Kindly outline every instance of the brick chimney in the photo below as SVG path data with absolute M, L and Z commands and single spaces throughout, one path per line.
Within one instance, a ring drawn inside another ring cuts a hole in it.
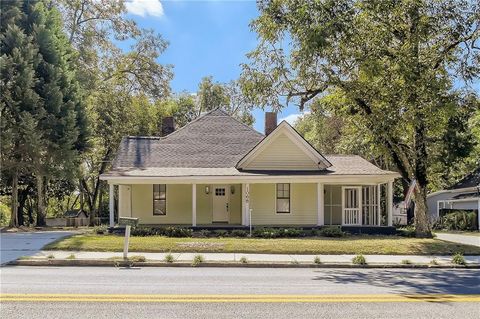
M 275 112 L 266 112 L 265 115 L 265 135 L 269 135 L 277 126 L 277 113 Z
M 167 116 L 169 117 L 163 117 L 162 121 L 161 134 L 162 137 L 166 136 L 173 132 L 174 132 L 175 128 L 174 118 L 171 116 Z

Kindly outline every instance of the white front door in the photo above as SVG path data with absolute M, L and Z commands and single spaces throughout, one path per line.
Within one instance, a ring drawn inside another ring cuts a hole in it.
M 228 223 L 229 219 L 229 190 L 228 185 L 213 185 L 213 222 L 219 222 Z
M 362 225 L 361 214 L 361 205 L 362 201 L 361 197 L 362 191 L 361 193 L 362 187 L 342 187 L 342 225 Z

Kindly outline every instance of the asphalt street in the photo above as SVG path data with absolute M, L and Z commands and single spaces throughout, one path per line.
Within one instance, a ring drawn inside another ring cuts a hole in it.
M 61 238 L 72 234 L 72 232 L 58 231 L 46 231 L 42 232 L 29 232 L 7 233 L 0 233 L 0 264 L 3 264 L 23 256 L 30 256 L 35 254 L 41 250 L 41 248 L 49 243 Z
M 271 269 L 235 268 L 135 268 L 131 269 L 82 267 L 17 267 L 1 267 L 1 295 L 0 314 L 2 318 L 182 318 L 297 318 L 306 316 L 328 318 L 451 318 L 478 318 L 480 311 L 480 271 L 471 269 Z

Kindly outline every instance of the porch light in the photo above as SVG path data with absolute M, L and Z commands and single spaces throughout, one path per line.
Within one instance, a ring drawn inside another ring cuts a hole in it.
M 235 193 L 235 188 L 232 184 L 230 187 L 230 191 L 232 195 Z
M 209 186 L 205 186 L 205 194 L 209 195 L 208 194 L 210 193 L 210 189 Z

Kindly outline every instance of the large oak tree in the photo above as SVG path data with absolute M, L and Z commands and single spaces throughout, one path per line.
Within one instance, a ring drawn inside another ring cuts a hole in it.
M 427 167 L 430 155 L 431 139 L 443 134 L 449 119 L 470 89 L 468 84 L 478 78 L 480 61 L 478 49 L 480 10 L 478 1 L 458 0 L 264 0 L 259 2 L 260 17 L 252 21 L 252 29 L 258 33 L 260 42 L 257 48 L 249 54 L 250 63 L 243 66 L 243 89 L 255 104 L 281 109 L 289 102 L 297 103 L 301 108 L 318 99 L 324 99 L 322 104 L 328 106 L 330 111 L 357 125 L 389 156 L 406 182 L 417 181 L 415 192 L 415 223 L 418 236 L 431 236 L 431 231 L 427 215 Z

